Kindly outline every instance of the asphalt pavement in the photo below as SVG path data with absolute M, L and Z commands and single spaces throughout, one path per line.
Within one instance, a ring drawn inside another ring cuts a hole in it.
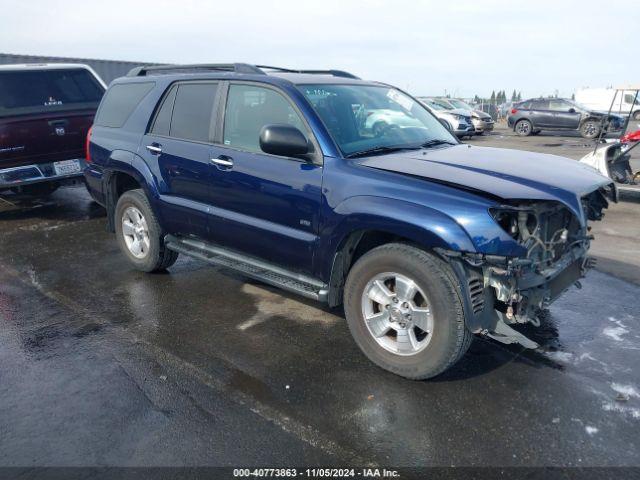
M 640 338 L 639 327 L 640 269 L 640 204 L 626 201 L 614 206 L 594 229 L 598 269 L 554 304 L 540 328 L 528 331 L 543 347 L 535 352 L 478 337 L 465 357 L 451 370 L 431 381 L 408 381 L 373 366 L 359 351 L 350 337 L 341 309 L 330 309 L 183 256 L 166 274 L 144 274 L 132 270 L 119 252 L 113 235 L 106 233 L 104 212 L 82 188 L 59 190 L 47 201 L 12 206 L 0 200 L 0 446 L 0 466 L 290 466 L 369 465 L 401 467 L 424 466 L 513 466 L 640 467 Z M 589 149 L 581 139 L 542 135 L 521 140 L 503 129 L 469 143 L 541 151 L 577 158 Z

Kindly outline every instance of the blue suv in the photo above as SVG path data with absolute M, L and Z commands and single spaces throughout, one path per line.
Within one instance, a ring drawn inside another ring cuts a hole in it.
M 463 145 L 417 100 L 390 85 L 362 80 L 344 71 L 304 71 L 244 64 L 139 67 L 111 84 L 100 105 L 87 144 L 86 182 L 94 199 L 106 207 L 109 229 L 115 232 L 121 250 L 133 267 L 146 272 L 168 269 L 181 254 L 240 271 L 247 276 L 343 309 L 351 332 L 362 351 L 377 365 L 402 376 L 419 380 L 440 374 L 464 355 L 475 333 L 536 349 L 537 344 L 518 331 L 513 325 L 539 322 L 539 313 L 582 276 L 590 265 L 587 255 L 590 239 L 587 221 L 600 219 L 616 191 L 610 180 L 572 160 L 542 154 Z

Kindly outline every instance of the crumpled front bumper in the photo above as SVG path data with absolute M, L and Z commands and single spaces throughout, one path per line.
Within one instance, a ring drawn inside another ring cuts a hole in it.
M 588 241 L 568 252 L 551 267 L 541 271 L 532 269 L 525 259 L 489 255 L 469 254 L 452 251 L 439 250 L 440 255 L 446 259 L 461 282 L 466 323 L 469 330 L 475 333 L 491 334 L 502 330 L 509 325 L 528 323 L 539 325 L 538 315 L 558 298 L 565 291 L 573 285 L 579 285 L 579 281 L 594 264 L 594 260 L 587 256 Z M 528 346 L 524 337 L 519 343 Z

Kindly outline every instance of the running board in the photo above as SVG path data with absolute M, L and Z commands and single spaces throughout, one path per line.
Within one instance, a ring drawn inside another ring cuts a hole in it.
M 264 261 L 206 242 L 190 238 L 177 237 L 172 235 L 166 235 L 164 242 L 167 249 L 202 260 L 208 263 L 228 268 L 239 272 L 247 276 L 265 283 L 300 295 L 305 297 L 323 302 L 328 302 L 328 286 L 316 279 L 290 271 Z

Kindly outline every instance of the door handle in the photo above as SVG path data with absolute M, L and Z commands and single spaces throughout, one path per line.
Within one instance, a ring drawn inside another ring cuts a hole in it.
M 162 154 L 162 149 L 160 145 L 158 144 L 152 144 L 146 146 L 147 150 L 149 150 L 152 154 L 157 155 L 159 155 L 161 152 Z
M 225 167 L 222 169 L 230 169 L 234 166 L 233 160 L 232 158 L 225 155 L 220 155 L 220 156 L 216 158 L 212 158 L 211 161 L 214 164 L 219 167 Z

